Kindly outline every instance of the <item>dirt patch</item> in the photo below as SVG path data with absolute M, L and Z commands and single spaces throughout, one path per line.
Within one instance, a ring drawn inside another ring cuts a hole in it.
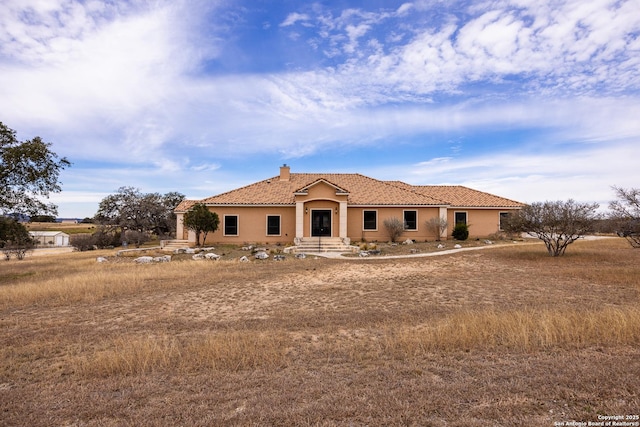
M 420 341 L 420 335 L 451 322 L 508 314 L 583 313 L 574 321 L 588 325 L 595 320 L 588 313 L 634 313 L 640 301 L 640 253 L 621 240 L 577 243 L 560 259 L 548 257 L 542 245 L 506 247 L 427 258 L 358 260 L 315 259 L 240 263 L 236 261 L 198 262 L 187 259 L 152 265 L 95 263 L 96 254 L 77 253 L 2 264 L 7 279 L 0 288 L 0 303 L 19 289 L 51 287 L 49 297 L 2 306 L 0 313 L 0 412 L 3 425 L 75 425 L 79 426 L 156 425 L 422 425 L 477 426 L 546 425 L 570 421 L 597 421 L 597 415 L 636 414 L 640 404 L 636 383 L 640 372 L 640 342 L 614 315 L 605 326 L 594 325 L 593 337 L 586 334 L 523 348 L 502 343 L 493 334 L 510 334 L 509 327 L 487 332 L 487 339 L 439 347 Z M 462 323 L 457 330 L 473 334 L 474 324 Z M 85 281 L 91 285 L 78 296 L 70 297 Z M 613 330 L 622 330 L 618 342 L 609 339 Z

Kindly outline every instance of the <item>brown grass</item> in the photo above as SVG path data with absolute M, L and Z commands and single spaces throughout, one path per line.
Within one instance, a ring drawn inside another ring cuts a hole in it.
M 168 264 L 136 265 L 126 259 L 98 265 L 94 257 L 112 252 L 75 253 L 0 263 L 0 425 L 442 425 L 465 426 L 551 425 L 565 420 L 596 421 L 598 415 L 637 414 L 640 403 L 636 381 L 640 373 L 640 253 L 620 239 L 574 243 L 563 258 L 549 258 L 542 245 L 511 244 L 505 247 L 438 257 L 384 260 L 331 260 L 315 259 L 242 263 L 177 261 Z

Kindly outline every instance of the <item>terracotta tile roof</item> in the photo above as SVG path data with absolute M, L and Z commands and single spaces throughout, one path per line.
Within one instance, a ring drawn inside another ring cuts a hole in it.
M 341 192 L 348 192 L 348 205 L 377 206 L 445 206 L 449 205 L 471 207 L 521 207 L 521 203 L 461 186 L 414 186 L 398 181 L 381 181 L 360 174 L 316 173 L 291 173 L 288 180 L 282 180 L 277 176 L 198 201 L 192 200 L 185 200 L 176 208 L 176 212 L 184 212 L 198 202 L 213 205 L 236 205 L 291 206 L 295 204 L 295 193 L 304 192 L 311 186 L 321 181 L 327 182 Z
M 288 181 L 282 180 L 277 176 L 201 200 L 200 202 L 207 204 L 228 205 L 295 205 L 294 193 L 302 191 L 319 180 L 323 180 L 334 186 L 339 190 L 348 192 L 348 204 L 353 205 L 392 205 L 439 206 L 444 205 L 442 201 L 427 195 L 358 174 L 333 174 L 291 173 Z M 179 212 L 186 211 L 198 201 L 188 200 L 183 202 L 175 209 Z
M 456 185 L 450 186 L 411 186 L 415 191 L 444 200 L 453 207 L 490 207 L 513 208 L 523 207 L 524 204 L 516 201 L 501 197 L 488 193 L 472 189 L 464 186 Z

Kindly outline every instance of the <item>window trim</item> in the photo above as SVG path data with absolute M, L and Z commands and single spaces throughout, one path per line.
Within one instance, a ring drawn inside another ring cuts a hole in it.
M 505 211 L 500 211 L 499 214 L 499 231 L 504 231 L 503 227 L 502 226 L 503 216 L 507 217 L 511 215 L 512 213 L 513 212 Z
M 418 210 L 414 209 L 409 210 L 408 208 L 407 210 L 403 210 L 403 221 L 404 231 L 418 231 L 419 225 L 418 214 Z M 414 212 L 415 214 L 415 228 L 407 228 L 406 213 L 408 212 Z
M 454 222 L 453 226 L 455 227 L 460 222 L 456 221 L 456 218 L 458 214 L 464 214 L 465 218 L 464 222 L 462 222 L 466 225 L 468 225 L 468 212 L 466 211 L 454 211 Z
M 270 236 L 277 237 L 282 235 L 282 226 L 281 215 L 279 214 L 267 214 L 266 217 L 266 236 Z M 273 234 L 269 233 L 269 218 L 271 217 L 278 218 L 278 232 Z
M 223 235 L 226 236 L 238 236 L 240 235 L 239 228 L 239 215 L 237 214 L 226 214 L 224 215 L 223 216 Z M 229 217 L 235 217 L 236 219 L 236 224 L 235 226 L 236 230 L 236 234 L 228 234 L 227 231 L 227 218 Z
M 363 209 L 362 214 L 362 220 L 363 218 L 362 226 L 362 230 L 365 231 L 378 231 L 378 210 L 376 209 Z M 366 228 L 365 213 L 366 212 L 373 212 L 375 215 L 375 224 L 374 228 Z

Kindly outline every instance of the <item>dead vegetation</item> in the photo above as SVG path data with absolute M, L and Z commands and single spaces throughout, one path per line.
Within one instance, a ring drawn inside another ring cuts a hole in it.
M 549 425 L 559 421 L 597 421 L 597 415 L 636 414 L 640 405 L 637 382 L 640 371 L 640 255 L 619 238 L 592 242 L 577 242 L 563 258 L 549 258 L 541 245 L 514 246 L 435 257 L 385 260 L 336 260 L 312 259 L 242 263 L 231 261 L 209 262 L 175 261 L 166 264 L 96 263 L 94 257 L 112 252 L 77 253 L 0 263 L 0 406 L 2 425 L 75 425 L 79 426 L 164 425 L 430 425 L 474 426 Z

